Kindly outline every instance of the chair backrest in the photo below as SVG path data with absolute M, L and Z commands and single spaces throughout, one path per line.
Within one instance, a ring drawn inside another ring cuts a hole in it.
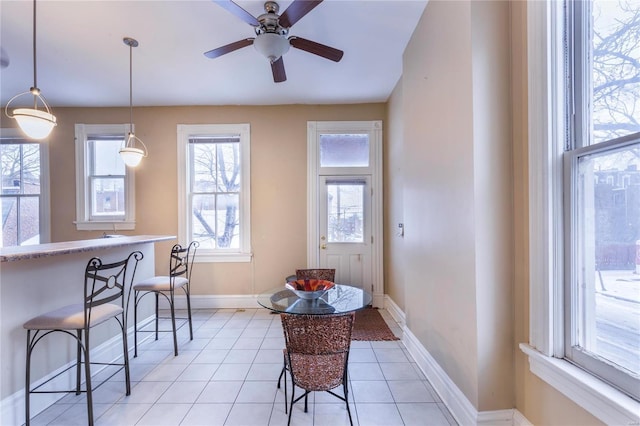
M 324 269 L 296 269 L 296 279 L 314 279 L 325 280 L 333 282 L 335 281 L 335 269 L 330 269 L 326 268 Z
M 283 327 L 288 361 L 295 384 L 304 389 L 318 391 L 333 389 L 345 380 L 352 331 L 355 318 L 354 312 L 345 314 L 317 315 L 306 315 L 280 314 Z
M 141 251 L 134 251 L 128 255 L 125 259 L 110 263 L 103 263 L 100 258 L 94 257 L 90 259 L 85 269 L 85 292 L 84 296 L 85 326 L 91 323 L 91 318 L 92 310 L 101 305 L 108 303 L 118 304 L 125 311 L 125 295 L 131 288 L 137 267 L 138 262 L 144 257 Z
M 199 246 L 198 241 L 192 241 L 188 246 L 184 247 L 179 244 L 175 244 L 172 248 L 170 256 L 170 263 L 169 274 L 172 280 L 178 277 L 182 277 L 190 281 L 191 272 L 196 251 Z
M 349 350 L 355 316 L 354 312 L 344 314 L 312 315 L 280 314 L 284 332 L 286 348 L 289 352 L 310 355 L 319 355 L 345 352 Z

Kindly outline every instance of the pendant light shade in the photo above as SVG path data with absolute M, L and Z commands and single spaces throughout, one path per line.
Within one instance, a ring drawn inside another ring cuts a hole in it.
M 146 157 L 146 152 L 141 149 L 134 147 L 135 142 L 130 139 L 136 139 L 144 146 L 143 142 L 136 137 L 133 133 L 129 133 L 126 144 L 123 148 L 120 149 L 119 153 L 122 159 L 126 165 L 131 167 L 135 167 L 139 165 L 143 157 Z
M 132 82 L 132 48 L 138 46 L 138 41 L 132 38 L 126 37 L 122 41 L 129 46 L 130 54 L 130 65 L 129 69 L 130 83 L 130 98 L 130 130 L 125 145 L 120 149 L 119 154 L 126 165 L 130 167 L 135 167 L 139 165 L 142 159 L 147 156 L 147 148 L 143 141 L 136 137 L 133 131 L 134 127 L 133 122 Z M 144 149 L 141 149 L 136 147 L 137 142 Z
M 5 107 L 5 113 L 7 117 L 15 119 L 20 129 L 24 132 L 26 136 L 32 139 L 43 139 L 49 136 L 51 132 L 56 125 L 56 118 L 51 112 L 49 107 L 37 86 L 36 38 L 36 0 L 33 0 L 33 66 L 34 84 L 29 91 L 20 93 L 9 100 Z M 18 108 L 9 113 L 9 106 L 14 100 L 30 93 L 33 97 L 33 108 Z M 42 104 L 44 110 L 38 108 L 38 101 Z

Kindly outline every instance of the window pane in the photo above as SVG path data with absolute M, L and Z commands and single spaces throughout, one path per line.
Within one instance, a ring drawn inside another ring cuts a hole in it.
M 197 143 L 199 144 L 189 144 L 192 151 L 193 167 L 193 191 L 198 193 L 215 191 L 216 173 L 216 161 L 215 144 Z
M 0 199 L 2 210 L 2 241 L 3 247 L 14 246 L 18 245 L 18 201 L 17 197 L 2 197 Z
M 39 197 L 29 196 L 31 197 L 20 197 L 19 209 L 20 213 L 19 224 L 20 231 L 19 236 L 19 245 L 40 244 L 39 232 L 40 227 L 39 214 Z
M 40 242 L 40 202 L 39 198 L 41 190 L 40 181 L 40 145 L 36 143 L 1 143 L 0 148 L 1 193 L 2 213 L 2 246 L 10 246 L 30 244 L 36 244 Z
M 21 184 L 22 167 L 21 158 L 21 148 L 19 144 L 0 144 L 0 150 L 2 161 L 2 179 L 1 183 L 2 187 L 2 194 L 18 194 L 22 193 Z
M 0 144 L 2 179 L 2 194 L 40 194 L 40 148 L 38 144 Z
M 592 57 L 593 61 L 591 73 L 592 77 L 592 110 L 593 144 L 640 131 L 640 0 L 594 0 L 593 5 Z
M 125 201 L 124 178 L 92 178 L 91 183 L 92 215 L 97 216 L 124 216 L 125 212 Z
M 108 176 L 112 176 L 125 175 L 125 165 L 119 155 L 119 151 L 122 146 L 124 141 L 121 138 L 116 140 L 93 140 L 89 141 L 90 149 L 93 153 L 94 169 L 91 175 Z
M 363 220 L 364 184 L 342 183 L 327 183 L 327 189 L 328 233 L 327 238 L 327 242 L 363 242 Z
M 320 136 L 320 167 L 369 167 L 369 136 L 366 134 L 324 134 Z
M 205 195 L 194 195 L 192 202 L 193 209 L 192 226 L 193 232 L 192 239 L 198 240 L 201 244 L 201 248 L 207 248 L 211 249 L 218 248 L 222 249 L 231 248 L 239 248 L 239 196 L 236 194 L 222 194 L 220 195 L 209 194 Z
M 198 143 L 191 145 L 193 152 L 193 167 L 194 171 L 193 182 L 193 191 L 201 193 L 204 192 L 239 192 L 240 186 L 239 143 Z
M 239 143 L 218 143 L 216 147 L 218 168 L 217 169 L 218 192 L 238 192 L 240 187 L 240 173 L 239 150 Z
M 640 374 L 640 280 L 640 143 L 623 149 L 581 157 L 578 164 L 577 210 L 577 260 L 578 282 L 576 286 L 578 306 L 576 312 L 576 340 L 580 349 L 634 373 Z
M 217 218 L 217 247 L 235 249 L 239 248 L 239 198 L 238 194 L 223 194 L 217 196 L 217 204 L 216 208 Z

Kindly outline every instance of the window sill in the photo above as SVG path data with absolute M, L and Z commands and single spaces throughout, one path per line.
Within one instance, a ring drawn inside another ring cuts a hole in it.
M 205 254 L 196 253 L 196 256 L 194 260 L 195 263 L 244 263 L 252 261 L 252 253 L 227 253 L 229 254 L 221 253 L 203 253 Z
M 520 344 L 520 349 L 529 357 L 530 371 L 587 411 L 602 421 L 607 424 L 626 425 L 636 425 L 640 423 L 640 403 L 585 371 L 562 359 L 546 356 L 527 344 Z
M 75 223 L 78 230 L 103 231 L 112 231 L 114 232 L 124 230 L 135 230 L 135 221 L 103 221 L 99 222 L 95 221 L 77 221 L 73 223 Z

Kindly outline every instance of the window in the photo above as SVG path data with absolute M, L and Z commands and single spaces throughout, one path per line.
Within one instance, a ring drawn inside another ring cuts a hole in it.
M 250 127 L 247 123 L 233 125 L 178 125 L 178 167 L 179 239 L 183 244 L 195 240 L 201 244 L 197 254 L 197 261 L 245 262 L 251 260 L 250 232 Z
M 107 231 L 130 230 L 135 229 L 135 189 L 133 169 L 125 166 L 118 153 L 119 149 L 123 146 L 128 130 L 128 125 L 98 125 L 76 124 L 75 130 L 76 134 L 76 225 L 78 230 L 103 230 Z
M 25 139 L 9 130 L 3 130 L 0 140 L 0 198 L 2 226 L 0 230 L 0 247 L 16 246 L 45 243 L 49 241 L 49 204 L 48 159 L 46 142 L 35 142 Z
M 575 115 L 567 106 L 568 139 L 566 143 L 564 168 L 566 223 L 565 246 L 567 262 L 565 266 L 565 357 L 640 400 L 640 261 L 636 272 L 636 251 L 640 246 L 640 1 L 612 0 L 594 0 L 589 2 L 572 2 L 568 4 L 568 28 L 575 28 L 566 39 L 570 41 L 567 57 L 572 63 L 569 81 L 574 81 L 573 90 L 567 98 L 570 105 L 575 106 Z M 624 184 L 624 174 L 635 177 L 627 188 Z
M 531 295 L 530 344 L 520 346 L 529 356 L 530 370 L 606 424 L 630 424 L 638 421 L 640 362 L 640 282 L 636 268 L 637 241 L 640 237 L 640 197 L 637 172 L 640 165 L 640 43 L 640 2 L 623 0 L 567 1 L 528 2 L 529 53 L 530 287 Z

